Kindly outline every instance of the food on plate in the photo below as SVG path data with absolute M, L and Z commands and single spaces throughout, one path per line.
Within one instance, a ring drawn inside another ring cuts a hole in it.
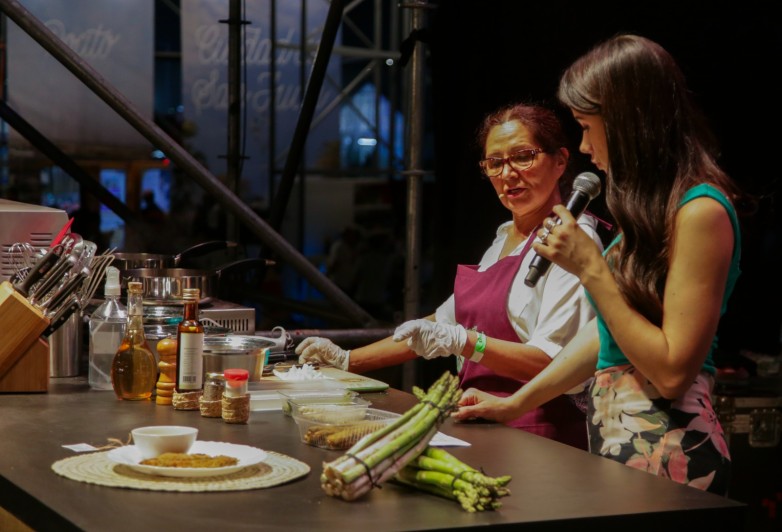
M 236 465 L 239 462 L 237 458 L 222 455 L 212 456 L 201 453 L 186 454 L 188 453 L 164 453 L 155 458 L 147 459 L 140 462 L 141 465 L 164 467 L 195 468 L 216 468 Z

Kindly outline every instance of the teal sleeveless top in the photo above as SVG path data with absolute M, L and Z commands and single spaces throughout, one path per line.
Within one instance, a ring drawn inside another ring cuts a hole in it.
M 732 293 L 740 273 L 741 237 L 738 219 L 734 207 L 721 191 L 708 184 L 699 184 L 686 192 L 680 203 L 680 207 L 693 199 L 701 197 L 709 197 L 719 202 L 726 209 L 731 221 L 734 236 L 733 251 L 720 313 L 720 317 L 726 312 L 727 302 Z M 597 320 L 600 344 L 597 369 L 604 369 L 630 363 L 619 348 L 612 336 L 591 297 L 588 298 L 597 312 Z M 713 353 L 719 340 L 715 334 L 711 348 L 704 362 L 703 369 L 708 372 L 714 374 L 716 370 L 713 360 Z M 604 256 L 611 247 L 621 240 L 621 233 L 612 242 L 604 252 Z

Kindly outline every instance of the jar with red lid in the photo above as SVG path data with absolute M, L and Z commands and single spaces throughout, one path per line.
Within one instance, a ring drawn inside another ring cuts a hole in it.
M 249 372 L 245 369 L 234 368 L 230 369 L 225 369 L 223 374 L 225 382 L 225 386 L 222 398 L 222 417 L 225 422 L 230 423 L 247 423 L 249 419 L 250 405 L 250 397 L 248 390 Z

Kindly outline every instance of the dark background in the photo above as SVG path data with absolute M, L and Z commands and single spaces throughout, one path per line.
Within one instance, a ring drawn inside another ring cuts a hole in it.
M 630 3 L 573 7 L 561 2 L 523 2 L 508 0 L 469 1 L 438 1 L 428 17 L 432 99 L 426 103 L 433 122 L 436 181 L 433 201 L 427 204 L 433 220 L 424 236 L 436 247 L 434 293 L 449 294 L 456 263 L 476 263 L 493 238 L 497 224 L 509 218 L 488 184 L 479 178 L 477 163 L 480 153 L 472 148 L 476 129 L 484 114 L 503 104 L 520 99 L 552 104 L 560 74 L 571 62 L 601 40 L 620 32 L 637 33 L 659 42 L 677 59 L 689 82 L 689 87 L 706 114 L 721 145 L 721 163 L 736 181 L 757 200 L 757 211 L 743 219 L 742 274 L 720 328 L 721 347 L 717 363 L 731 364 L 740 348 L 775 355 L 780 351 L 780 264 L 778 191 L 780 182 L 778 165 L 780 109 L 774 95 L 782 51 L 779 21 L 768 6 L 755 7 L 749 3 L 666 2 Z M 568 112 L 562 112 L 577 143 L 580 134 Z

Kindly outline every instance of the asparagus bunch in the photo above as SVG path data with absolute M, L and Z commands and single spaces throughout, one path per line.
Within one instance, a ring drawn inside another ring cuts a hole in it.
M 395 482 L 446 498 L 458 501 L 464 510 L 473 512 L 498 509 L 501 505 L 499 499 L 510 494 L 510 490 L 505 487 L 511 480 L 511 476 L 490 477 L 476 470 L 442 449 L 427 447 L 424 451 L 396 474 L 393 478 Z
M 390 424 L 364 437 L 357 442 L 340 457 L 329 463 L 324 463 L 321 479 L 321 488 L 328 494 L 349 501 L 357 499 L 388 480 L 425 450 L 441 423 L 456 406 L 461 395 L 457 376 L 446 372 L 424 393 L 419 389 L 415 390 L 420 402 Z

